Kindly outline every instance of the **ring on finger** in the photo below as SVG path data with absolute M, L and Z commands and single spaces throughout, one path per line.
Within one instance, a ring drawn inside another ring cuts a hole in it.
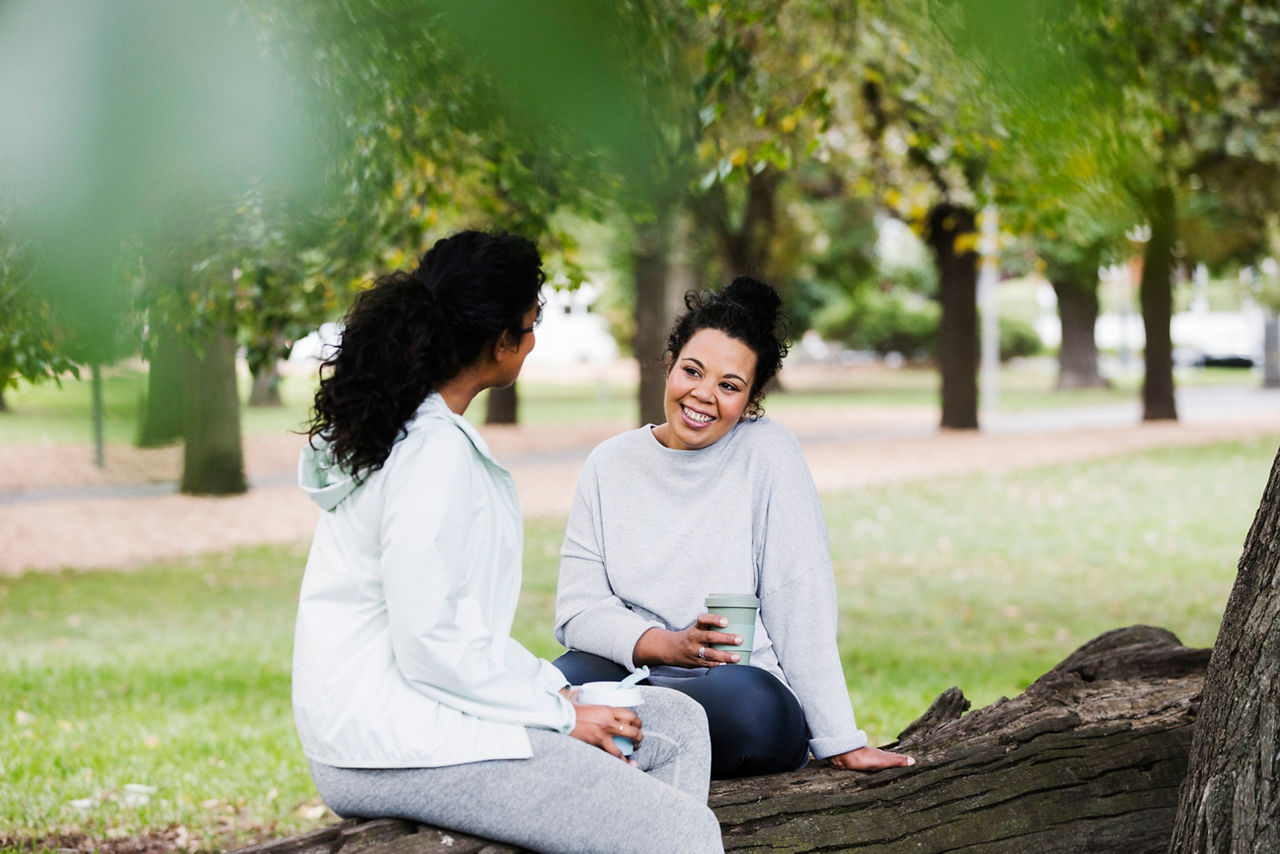
M 701 659 L 705 659 L 705 647 L 700 647 L 698 653 L 698 657 Z

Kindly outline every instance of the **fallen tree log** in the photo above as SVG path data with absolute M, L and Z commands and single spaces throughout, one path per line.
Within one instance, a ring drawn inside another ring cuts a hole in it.
M 916 767 L 866 774 L 837 771 L 820 762 L 794 773 L 712 783 L 710 802 L 721 822 L 726 851 L 1018 852 L 1164 852 L 1169 842 L 1210 650 L 1188 649 L 1164 629 L 1139 626 L 1109 632 L 1087 643 L 1018 696 L 964 715 L 970 704 L 956 687 L 942 693 L 922 717 L 904 730 L 895 746 L 917 758 Z M 407 851 L 498 854 L 521 850 L 459 833 L 398 820 L 349 820 L 295 838 L 242 849 L 242 854 L 389 854 Z

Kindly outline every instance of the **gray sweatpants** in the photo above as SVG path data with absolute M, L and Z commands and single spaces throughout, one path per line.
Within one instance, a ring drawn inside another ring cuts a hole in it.
M 430 768 L 357 769 L 335 767 L 311 761 L 312 776 L 321 797 L 336 814 L 345 817 L 398 817 L 458 830 L 544 852 L 612 852 L 714 854 L 723 851 L 718 821 L 706 804 L 710 764 L 710 747 L 705 713 L 695 701 L 673 690 L 642 686 L 644 703 L 636 709 L 643 722 L 643 740 L 633 755 L 638 768 L 570 736 L 539 729 L 528 729 L 533 755 L 530 759 L 496 760 Z

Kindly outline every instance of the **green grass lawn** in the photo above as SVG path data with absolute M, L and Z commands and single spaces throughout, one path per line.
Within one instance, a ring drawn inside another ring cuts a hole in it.
M 1266 440 L 1162 451 L 995 476 L 967 475 L 824 496 L 841 603 L 841 653 L 859 721 L 877 743 L 888 742 L 942 690 L 958 684 L 978 707 L 1022 689 L 1081 643 L 1107 629 L 1138 623 L 1162 625 L 1193 646 L 1211 644 L 1279 437 Z M 302 549 L 263 547 L 121 572 L 67 572 L 0 579 L 0 697 L 0 836 L 48 837 L 62 831 L 100 838 L 182 827 L 201 847 L 222 848 L 264 836 L 284 836 L 333 819 L 322 815 L 293 732 L 289 704 L 289 666 L 294 610 L 305 555 Z M 532 522 L 527 532 L 526 576 L 515 634 L 540 656 L 559 654 L 551 630 L 561 520 Z
M 1139 623 L 1166 627 L 1192 646 L 1212 646 L 1246 533 L 1255 513 L 1276 447 L 1274 440 L 1221 444 L 1193 450 L 1166 450 L 994 476 L 964 476 L 832 496 L 825 498 L 842 609 L 842 656 L 861 724 L 881 739 L 889 739 L 942 690 L 957 684 L 978 707 L 1021 690 L 1082 643 L 1108 629 Z

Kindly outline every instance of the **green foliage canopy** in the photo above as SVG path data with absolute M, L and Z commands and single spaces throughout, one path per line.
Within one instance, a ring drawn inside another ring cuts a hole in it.
M 269 187 L 280 193 L 305 193 L 313 187 L 316 148 L 300 105 L 279 85 L 280 69 L 260 46 L 251 20 L 221 6 L 190 2 L 16 2 L 0 8 L 0 111 L 8 121 L 0 155 L 0 176 L 23 203 L 14 216 L 15 226 L 37 253 L 31 282 L 65 318 L 88 361 L 105 361 L 117 355 L 117 339 L 132 297 L 120 261 L 124 245 L 138 240 L 149 246 L 202 241 L 250 187 Z

